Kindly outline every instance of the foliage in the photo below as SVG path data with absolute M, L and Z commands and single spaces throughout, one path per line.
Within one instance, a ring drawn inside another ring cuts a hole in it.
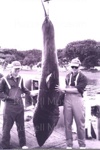
M 4 60 L 2 64 L 4 67 L 5 69 L 7 65 L 7 64 L 12 62 L 12 61 L 16 60 L 20 61 L 22 65 L 29 65 L 31 69 L 32 67 L 32 66 L 36 64 L 41 61 L 41 57 L 42 53 L 41 50 L 34 49 L 32 50 L 22 51 L 18 51 L 15 49 L 0 49 L 0 58 Z
M 83 65 L 87 67 L 87 69 L 91 68 L 92 67 L 97 66 L 98 63 L 97 62 L 96 56 L 92 55 L 87 57 L 86 57 L 83 62 Z
M 23 65 L 28 65 L 33 64 L 34 65 L 41 61 L 41 57 L 42 53 L 40 50 L 29 50 L 24 53 L 26 53 L 24 58 L 23 61 Z
M 68 43 L 65 48 L 57 50 L 57 54 L 58 58 L 59 66 L 63 67 L 64 66 L 70 62 L 70 60 L 76 57 L 80 57 L 79 58 L 82 63 L 82 65 L 88 68 L 100 65 L 100 42 L 97 42 L 93 40 L 86 40 L 82 41 L 79 41 Z M 15 60 L 19 60 L 20 61 L 22 65 L 26 65 L 30 66 L 31 69 L 33 65 L 36 65 L 41 62 L 42 52 L 43 51 L 35 49 L 24 51 L 18 51 L 15 49 L 1 49 L 0 47 L 0 59 L 1 59 L 5 60 L 2 62 L 6 64 L 9 63 L 10 63 Z
M 80 60 L 84 66 L 88 68 L 91 67 L 95 67 L 93 66 L 98 65 L 98 61 L 100 58 L 100 46 L 96 41 L 92 40 L 86 40 L 82 41 L 72 42 L 67 45 L 64 50 L 65 55 L 67 60 L 69 61 L 74 58 L 77 57 L 79 57 Z

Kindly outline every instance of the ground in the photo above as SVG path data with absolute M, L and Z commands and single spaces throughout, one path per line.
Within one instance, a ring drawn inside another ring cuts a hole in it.
M 65 149 L 66 147 L 65 130 L 63 126 L 59 126 L 59 121 L 56 127 L 51 135 L 47 140 L 42 147 L 39 147 L 39 146 L 36 139 L 34 130 L 33 125 L 32 119 L 29 121 L 25 121 L 25 129 L 26 133 L 27 145 L 29 148 L 38 149 Z M 16 128 L 16 127 L 15 123 L 11 131 L 11 145 L 12 149 L 16 148 L 17 149 L 19 148 L 18 139 Z M 86 140 L 86 143 L 87 149 L 100 149 L 100 141 L 99 141 L 95 139 L 91 139 L 93 140 Z M 76 134 L 73 134 L 74 141 L 73 148 L 74 149 L 78 149 L 79 147 L 77 141 Z M 1 142 L 2 132 L 2 121 L 3 123 L 2 117 L 3 117 L 1 112 L 0 117 L 0 140 Z M 25 120 L 28 115 L 32 115 L 34 112 L 33 108 L 32 110 L 26 111 L 25 112 Z

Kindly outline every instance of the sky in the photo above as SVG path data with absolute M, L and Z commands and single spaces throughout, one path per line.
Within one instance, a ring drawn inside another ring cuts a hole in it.
M 40 49 L 42 50 L 43 48 L 42 25 L 42 24 L 44 20 L 44 14 L 43 9 L 41 4 L 41 0 L 0 0 L 0 44 L 1 48 L 15 48 L 18 50 Z M 75 41 L 90 39 L 97 40 L 95 41 L 100 41 L 100 0 L 50 0 L 49 5 L 49 16 L 54 26 L 55 32 L 55 44 L 57 49 L 63 48 L 69 43 Z

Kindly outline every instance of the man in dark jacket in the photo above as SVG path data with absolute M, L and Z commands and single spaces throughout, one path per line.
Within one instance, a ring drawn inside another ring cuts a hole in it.
M 24 122 L 24 107 L 22 99 L 22 94 L 25 93 L 30 95 L 30 91 L 26 88 L 25 88 L 23 83 L 23 79 L 19 74 L 19 73 L 21 69 L 21 65 L 19 61 L 15 61 L 13 62 L 12 63 L 12 68 L 10 74 L 9 74 L 5 77 L 3 77 L 0 86 L 0 91 L 2 96 L 3 93 L 5 104 L 3 118 L 3 126 L 2 143 L 2 148 L 5 149 L 9 149 L 10 147 L 10 132 L 13 125 L 15 121 L 16 123 L 18 134 L 20 147 L 23 149 L 28 148 L 26 145 L 25 131 Z
M 0 84 L 3 76 L 3 75 L 4 74 L 0 73 Z M 1 106 L 1 97 L 0 99 L 0 108 Z M 0 110 L 1 112 L 1 107 Z

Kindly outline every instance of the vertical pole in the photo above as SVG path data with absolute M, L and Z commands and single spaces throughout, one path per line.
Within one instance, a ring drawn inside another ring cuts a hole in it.
M 49 1 L 47 1 L 47 14 L 49 18 Z

